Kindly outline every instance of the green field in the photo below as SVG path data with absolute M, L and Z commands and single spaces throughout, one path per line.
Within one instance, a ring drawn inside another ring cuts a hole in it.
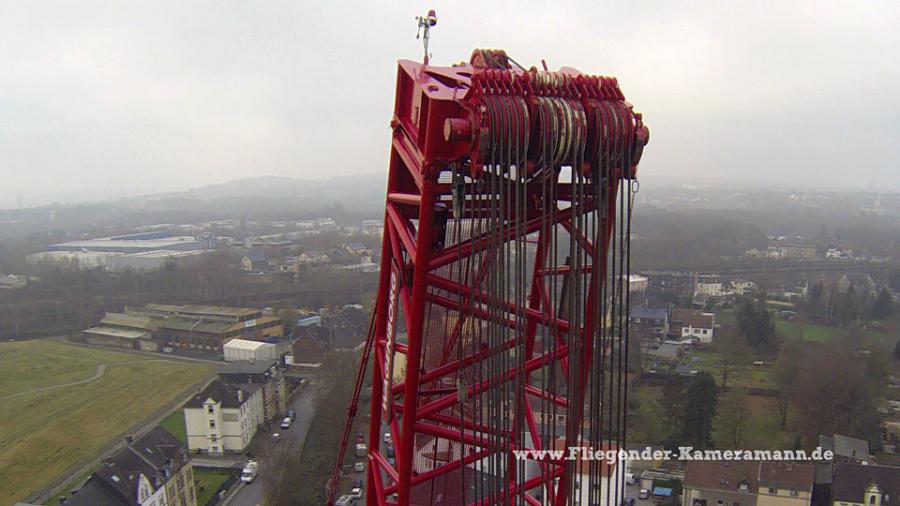
M 846 331 L 846 329 L 793 321 L 776 320 L 776 331 L 787 339 L 791 339 L 807 341 L 823 342 L 831 340 L 841 331 Z
M 748 409 L 748 417 L 744 429 L 740 449 L 780 449 L 789 448 L 792 441 L 791 435 L 781 430 L 773 420 L 769 406 L 772 401 L 766 397 L 746 395 L 745 399 Z M 718 448 L 729 449 L 733 447 L 729 440 L 725 430 L 722 425 L 723 419 L 719 417 L 714 419 L 713 430 L 713 437 Z M 719 397 L 719 402 L 722 403 L 722 397 Z
M 739 386 L 747 388 L 774 388 L 768 369 L 756 367 L 750 364 L 733 364 L 729 364 L 728 381 L 728 386 Z M 718 385 L 722 385 L 723 356 L 710 351 L 694 350 L 685 354 L 683 362 L 696 370 L 705 371 L 711 374 Z
M 0 497 L 13 502 L 24 499 L 47 486 L 78 464 L 97 455 L 106 445 L 124 437 L 127 430 L 185 394 L 185 390 L 213 374 L 214 366 L 153 358 L 145 355 L 80 347 L 59 341 L 38 340 L 0 344 Z M 42 388 L 50 388 L 72 382 L 86 380 L 94 376 L 101 365 L 106 365 L 103 375 L 91 382 L 12 397 L 7 396 Z
M 204 470 L 194 470 L 195 485 L 197 497 L 197 502 L 198 506 L 206 506 L 212 499 L 215 493 L 222 484 L 230 477 L 230 473 L 222 471 Z

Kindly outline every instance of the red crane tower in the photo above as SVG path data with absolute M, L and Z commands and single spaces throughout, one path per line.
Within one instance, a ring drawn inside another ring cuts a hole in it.
M 579 447 L 610 450 L 621 448 L 626 436 L 629 243 L 636 168 L 650 133 L 612 78 L 588 75 L 567 67 L 554 71 L 522 68 L 501 50 L 475 50 L 468 62 L 445 67 L 402 60 L 398 67 L 379 285 L 376 307 L 350 413 L 352 419 L 371 355 L 371 413 L 367 452 L 367 505 L 384 505 L 603 504 L 617 506 L 624 490 L 623 467 L 615 460 L 568 459 L 540 451 Z M 332 503 L 350 428 L 349 422 L 328 501 Z

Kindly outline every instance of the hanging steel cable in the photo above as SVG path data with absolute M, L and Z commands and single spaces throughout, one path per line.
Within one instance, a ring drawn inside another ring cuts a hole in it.
M 399 66 L 378 300 L 372 325 L 372 398 L 368 460 L 367 503 L 374 505 L 619 505 L 625 470 L 614 462 L 558 458 L 540 451 L 581 447 L 603 450 L 623 448 L 627 433 L 628 275 L 634 176 L 649 133 L 612 78 L 586 75 L 569 68 L 553 72 L 522 68 L 499 50 L 475 50 L 469 63 L 442 68 L 402 60 Z M 380 435 L 391 433 L 393 461 Z M 333 504 L 336 472 L 329 501 Z

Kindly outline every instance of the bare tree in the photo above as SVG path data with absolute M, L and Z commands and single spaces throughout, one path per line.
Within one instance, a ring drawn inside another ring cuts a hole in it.
M 732 387 L 722 399 L 718 413 L 719 423 L 725 435 L 733 447 L 738 447 L 742 444 L 748 419 L 750 414 L 746 399 L 746 395 L 742 388 Z

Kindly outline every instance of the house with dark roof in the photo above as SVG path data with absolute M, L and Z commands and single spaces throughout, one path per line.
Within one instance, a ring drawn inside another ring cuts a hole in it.
M 683 506 L 810 506 L 815 478 L 815 468 L 812 464 L 771 461 L 757 461 L 689 461 L 685 472 L 683 497 L 682 502 Z
M 251 250 L 241 258 L 241 269 L 247 272 L 256 271 L 261 271 L 267 269 L 269 266 L 268 256 L 261 250 Z
M 654 307 L 643 305 L 631 307 L 629 319 L 630 323 L 640 332 L 661 338 L 664 338 L 669 331 L 670 317 L 668 306 L 662 307 Z
M 320 364 L 324 359 L 326 351 L 330 347 L 331 333 L 331 329 L 315 325 L 299 328 L 295 331 L 297 336 L 292 345 L 292 364 L 310 364 L 308 365 Z
M 263 395 L 261 385 L 257 384 L 232 385 L 216 378 L 203 391 L 193 396 L 183 407 L 189 450 L 217 455 L 231 452 L 242 452 L 248 447 L 260 424 L 264 423 Z
M 335 327 L 348 327 L 361 334 L 367 330 L 370 319 L 370 314 L 365 311 L 358 305 L 348 304 L 337 310 L 329 311 L 323 321 L 323 325 Z
M 230 362 L 218 370 L 218 378 L 225 383 L 237 386 L 246 385 L 259 385 L 262 391 L 263 403 L 263 419 L 269 422 L 287 411 L 287 389 L 285 379 L 279 366 L 279 360 L 242 360 Z
M 832 484 L 832 496 L 833 506 L 900 506 L 900 468 L 852 463 L 836 463 L 834 466 Z
M 142 437 L 130 443 L 122 450 L 108 458 L 66 502 L 66 506 L 163 506 L 197 506 L 192 469 L 187 451 L 175 437 L 158 426 Z

